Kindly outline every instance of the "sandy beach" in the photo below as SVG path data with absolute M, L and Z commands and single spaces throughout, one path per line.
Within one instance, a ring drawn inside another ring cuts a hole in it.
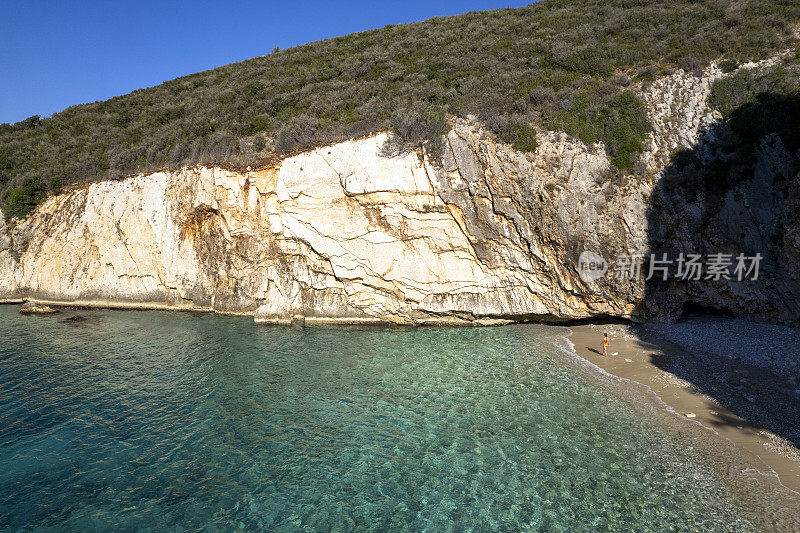
M 779 488 L 788 499 L 800 502 L 800 391 L 798 385 L 800 354 L 796 342 L 800 335 L 796 330 L 721 318 L 696 318 L 677 324 L 600 324 L 571 326 L 567 335 L 578 356 L 619 379 L 620 383 L 638 384 L 649 389 L 666 412 L 688 424 L 703 428 L 710 438 L 711 450 L 719 445 L 719 453 L 734 453 L 736 461 L 753 470 Z M 606 331 L 610 338 L 609 356 L 602 356 L 602 336 Z

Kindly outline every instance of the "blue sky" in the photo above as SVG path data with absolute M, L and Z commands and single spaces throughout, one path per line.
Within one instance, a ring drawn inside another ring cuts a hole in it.
M 75 104 L 102 100 L 184 75 L 267 53 L 277 45 L 281 48 L 382 26 L 471 11 L 527 5 L 533 0 L 463 0 L 458 2 L 361 0 L 347 3 L 286 1 L 274 2 L 241 1 L 217 2 L 162 2 L 150 0 L 95 0 L 79 2 L 26 0 L 0 0 L 0 122 L 15 122 L 35 114 L 46 116 Z

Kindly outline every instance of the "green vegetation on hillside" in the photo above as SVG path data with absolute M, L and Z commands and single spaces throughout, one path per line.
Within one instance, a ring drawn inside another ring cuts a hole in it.
M 721 0 L 547 0 L 524 8 L 480 12 L 379 29 L 304 45 L 177 79 L 106 101 L 71 107 L 49 118 L 32 117 L 14 125 L 0 124 L 0 197 L 7 213 L 22 216 L 46 194 L 63 185 L 200 162 L 253 165 L 300 146 L 345 139 L 390 127 L 399 134 L 399 148 L 421 146 L 434 150 L 447 113 L 461 116 L 476 115 L 503 139 L 522 150 L 536 150 L 535 127 L 562 130 L 588 143 L 603 141 L 617 168 L 631 168 L 649 128 L 642 104 L 629 89 L 638 81 L 647 81 L 674 68 L 697 69 L 718 58 L 739 61 L 764 58 L 791 42 L 791 26 L 800 22 L 800 8 L 795 1 Z

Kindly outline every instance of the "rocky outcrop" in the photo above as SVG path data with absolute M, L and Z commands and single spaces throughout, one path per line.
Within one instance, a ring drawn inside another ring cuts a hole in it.
M 20 307 L 19 311 L 21 314 L 40 315 L 47 315 L 54 314 L 58 313 L 58 311 L 46 305 L 42 305 L 34 302 L 26 302 Z
M 257 321 L 283 323 L 296 319 L 355 323 L 377 321 L 407 324 L 493 323 L 525 319 L 565 319 L 603 315 L 638 318 L 671 318 L 694 298 L 700 306 L 717 297 L 716 307 L 769 321 L 791 323 L 798 319 L 792 306 L 762 307 L 777 297 L 772 291 L 793 289 L 764 282 L 736 293 L 728 286 L 705 285 L 703 291 L 677 290 L 651 305 L 646 281 L 620 278 L 612 270 L 597 279 L 581 278 L 577 259 L 584 250 L 594 251 L 610 261 L 621 255 L 648 255 L 654 248 L 653 228 L 671 224 L 676 212 L 654 215 L 652 205 L 665 169 L 676 148 L 696 146 L 716 116 L 706 103 L 712 80 L 721 73 L 713 67 L 700 76 L 678 74 L 658 81 L 642 93 L 655 126 L 638 175 L 611 178 L 610 162 L 602 145 L 588 146 L 558 132 L 541 132 L 536 154 L 517 153 L 470 119 L 455 119 L 446 139 L 443 161 L 433 163 L 419 153 L 385 156 L 386 133 L 320 148 L 286 158 L 271 168 L 242 172 L 204 166 L 79 186 L 47 200 L 31 217 L 0 223 L 0 299 L 97 306 L 190 309 L 253 315 Z M 733 196 L 720 224 L 752 227 L 761 223 L 754 215 L 764 203 Z M 687 199 L 683 216 L 699 216 L 708 228 L 707 213 Z M 788 226 L 785 240 L 797 249 L 797 227 Z M 747 292 L 745 304 L 736 299 Z

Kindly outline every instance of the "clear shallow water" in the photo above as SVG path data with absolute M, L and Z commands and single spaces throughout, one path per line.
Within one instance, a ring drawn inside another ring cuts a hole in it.
M 551 341 L 554 329 L 540 326 L 455 329 L 268 328 L 255 326 L 249 319 L 160 312 L 82 311 L 96 319 L 81 328 L 60 322 L 77 311 L 54 317 L 22 317 L 15 306 L 0 306 L 0 529 L 104 530 L 271 529 L 282 531 L 351 530 L 470 531 L 502 530 L 567 531 L 598 530 L 751 530 L 724 487 L 692 452 L 667 437 L 644 415 L 561 362 Z

